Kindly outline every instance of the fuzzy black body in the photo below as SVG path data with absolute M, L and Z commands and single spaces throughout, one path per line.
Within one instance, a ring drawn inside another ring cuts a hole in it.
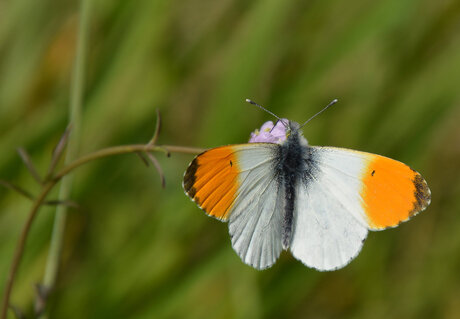
M 276 165 L 275 169 L 280 187 L 284 188 L 285 201 L 282 236 L 282 240 L 283 248 L 286 249 L 290 246 L 292 236 L 294 212 L 296 199 L 296 189 L 299 183 L 302 183 L 304 179 L 306 171 L 308 171 L 308 162 L 310 150 L 306 141 L 300 134 L 297 128 L 291 127 L 299 124 L 290 121 L 291 133 L 285 142 L 281 144 L 278 150 Z

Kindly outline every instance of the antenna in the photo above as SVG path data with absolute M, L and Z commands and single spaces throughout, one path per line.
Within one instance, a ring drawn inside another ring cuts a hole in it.
M 260 105 L 256 103 L 249 99 L 246 99 L 246 103 L 247 102 L 258 107 L 266 112 L 270 114 L 276 118 L 287 128 L 285 129 L 289 129 L 287 125 L 281 120 L 282 119 L 270 111 L 266 109 Z
M 320 111 L 314 115 L 300 126 L 301 129 L 304 126 L 310 121 L 321 113 L 327 109 L 331 106 L 338 102 L 338 101 L 339 100 L 335 99 L 333 100 L 325 107 Z

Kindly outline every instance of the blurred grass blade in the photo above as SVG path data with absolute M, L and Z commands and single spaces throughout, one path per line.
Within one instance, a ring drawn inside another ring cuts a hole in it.
M 76 158 L 78 148 L 80 133 L 80 123 L 83 93 L 84 83 L 84 72 L 86 45 L 88 33 L 89 15 L 89 11 L 90 1 L 86 0 L 80 0 L 79 24 L 78 29 L 76 50 L 70 94 L 69 112 L 70 111 L 69 121 L 72 126 L 72 134 L 69 135 L 65 163 L 69 163 Z M 61 255 L 65 230 L 67 207 L 63 205 L 57 206 L 50 247 L 43 282 L 44 286 L 50 288 L 54 287 L 58 271 Z M 66 201 L 70 195 L 72 182 L 72 175 L 67 175 L 62 181 L 59 196 L 59 201 Z

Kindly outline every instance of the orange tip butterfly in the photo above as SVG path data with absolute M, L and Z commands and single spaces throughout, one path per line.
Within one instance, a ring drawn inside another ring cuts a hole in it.
M 353 150 L 331 147 L 310 146 L 300 130 L 303 125 L 338 100 L 334 100 L 325 108 L 302 125 L 292 121 L 278 118 L 276 125 L 271 122 L 265 123 L 261 130 L 252 134 L 250 143 L 217 147 L 201 153 L 191 162 L 184 175 L 183 187 L 187 195 L 207 214 L 222 221 L 228 221 L 232 246 L 243 262 L 259 270 L 272 267 L 282 251 L 290 249 L 294 257 L 309 267 L 322 271 L 336 270 L 345 266 L 358 255 L 369 230 L 375 231 L 397 226 L 426 208 L 430 203 L 431 193 L 424 178 L 417 172 L 401 162 L 382 156 Z

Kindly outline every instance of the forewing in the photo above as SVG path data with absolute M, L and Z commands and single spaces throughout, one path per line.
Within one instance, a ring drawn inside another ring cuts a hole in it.
M 430 190 L 421 175 L 402 163 L 379 155 L 331 147 L 311 147 L 307 159 L 307 169 L 298 189 L 296 209 L 294 215 L 294 233 L 291 245 L 293 255 L 309 266 L 322 270 L 331 270 L 343 267 L 351 261 L 360 251 L 368 230 L 378 230 L 396 226 L 427 207 L 430 202 Z
M 313 147 L 317 165 L 323 173 L 331 178 L 335 178 L 335 183 L 342 188 L 349 188 L 348 192 L 352 197 L 352 203 L 356 206 L 355 211 L 359 211 L 370 230 L 380 230 L 390 227 L 395 227 L 426 208 L 431 202 L 431 193 L 425 180 L 420 174 L 403 163 L 380 155 L 344 149 L 329 147 Z
M 282 249 L 281 244 L 281 237 L 284 200 L 283 191 L 275 172 L 276 156 L 279 145 L 268 143 L 252 143 L 221 147 L 209 150 L 196 157 L 187 170 L 184 177 L 184 188 L 187 194 L 209 215 L 224 221 L 229 220 L 229 229 L 233 247 L 242 260 L 247 264 L 257 269 L 263 269 L 271 266 L 277 259 Z

